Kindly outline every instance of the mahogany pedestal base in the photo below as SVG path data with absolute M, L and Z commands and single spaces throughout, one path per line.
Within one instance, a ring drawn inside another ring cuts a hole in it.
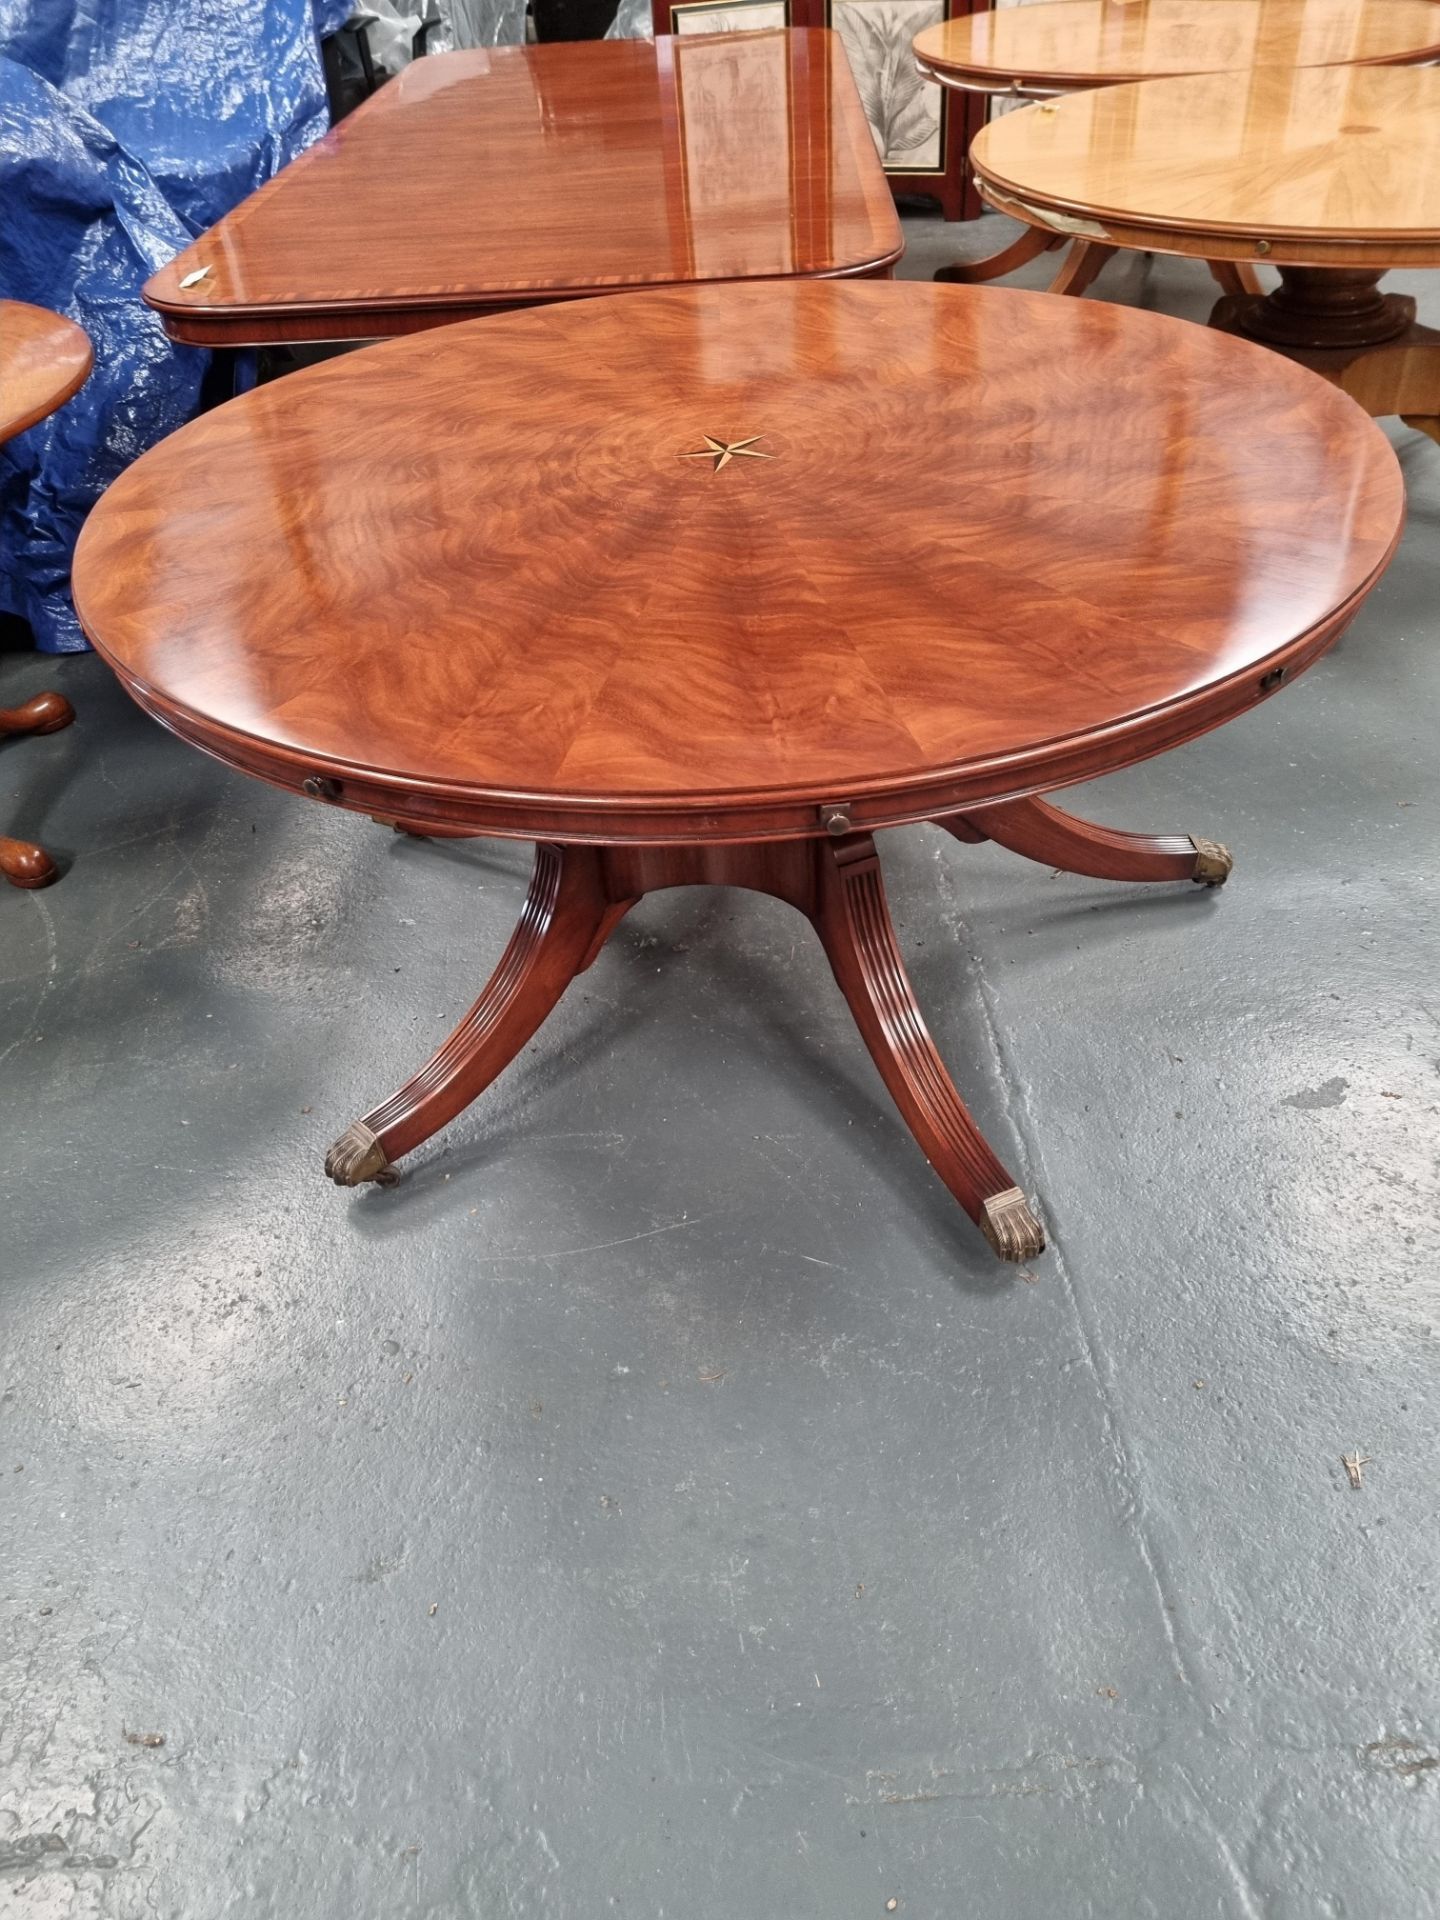
M 45 691 L 15 709 L 0 709 L 0 736 L 47 733 L 59 730 L 71 724 L 75 716 L 70 703 L 59 693 Z M 60 875 L 48 853 L 39 845 L 0 835 L 0 872 L 10 884 L 25 889 L 38 889 L 53 883 Z
M 626 913 L 645 893 L 682 885 L 733 885 L 776 896 L 809 918 L 881 1076 L 932 1166 L 1002 1259 L 1020 1261 L 1041 1253 L 1046 1242 L 1042 1222 L 973 1121 L 942 1062 L 913 995 L 889 915 L 875 843 L 868 833 L 845 833 L 831 839 L 649 848 L 540 844 L 521 920 L 483 993 L 451 1036 L 410 1081 L 345 1132 L 326 1155 L 325 1172 L 340 1186 L 395 1180 L 394 1161 L 433 1135 L 474 1100 L 530 1040 L 574 977 L 589 967 Z M 964 842 L 994 841 L 1038 861 L 1094 877 L 1140 881 L 1191 880 L 1219 886 L 1230 872 L 1230 856 L 1220 845 L 1187 837 L 1130 834 L 1077 821 L 1039 798 L 948 814 L 936 822 Z
M 1231 294 L 1218 302 L 1210 317 L 1211 326 L 1263 342 L 1331 381 L 1373 416 L 1396 415 L 1440 443 L 1440 331 L 1415 322 L 1415 300 L 1378 291 L 1384 270 L 1281 266 L 1279 286 L 1269 295 Z

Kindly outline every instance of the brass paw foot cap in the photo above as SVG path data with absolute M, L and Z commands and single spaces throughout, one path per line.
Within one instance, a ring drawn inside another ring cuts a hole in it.
M 980 1227 L 991 1247 L 1002 1260 L 1018 1262 L 1037 1256 L 1044 1251 L 1046 1244 L 1044 1227 L 1021 1189 L 1015 1187 L 991 1197 L 983 1203 Z
M 378 1136 L 362 1123 L 354 1123 L 330 1148 L 325 1159 L 325 1174 L 339 1186 L 354 1186 L 370 1181 L 384 1185 L 394 1184 L 399 1175 L 388 1161 Z
M 1233 868 L 1233 857 L 1222 844 L 1207 839 L 1191 836 L 1196 856 L 1192 877 L 1194 881 L 1211 887 L 1223 885 Z

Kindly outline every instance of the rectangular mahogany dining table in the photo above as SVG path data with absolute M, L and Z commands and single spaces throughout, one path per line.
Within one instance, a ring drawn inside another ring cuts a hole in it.
M 675 38 L 480 48 L 420 59 L 159 271 L 143 291 L 175 341 L 221 348 L 390 336 L 519 306 L 643 287 L 798 277 L 887 276 L 904 248 L 899 222 L 842 44 L 831 30 L 803 29 Z

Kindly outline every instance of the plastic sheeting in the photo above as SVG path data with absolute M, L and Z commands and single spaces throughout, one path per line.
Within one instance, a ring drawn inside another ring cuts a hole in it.
M 84 327 L 95 345 L 96 367 L 83 390 L 58 413 L 0 449 L 0 609 L 28 619 L 43 650 L 61 653 L 85 647 L 68 595 L 69 556 L 88 508 L 122 468 L 193 413 L 208 355 L 171 345 L 139 293 L 151 273 L 325 130 L 327 121 L 318 38 L 337 29 L 351 9 L 346 0 L 0 0 L 0 294 L 62 312 Z
M 375 68 L 390 77 L 397 75 L 413 60 L 415 39 L 422 29 L 433 28 L 428 44 L 435 51 L 441 51 L 439 0 L 362 0 L 361 4 L 353 5 L 346 22 L 349 27 L 362 29 Z M 342 39 L 342 73 L 348 80 L 351 71 L 343 58 L 344 43 Z
M 605 36 L 612 39 L 653 39 L 653 14 L 650 0 L 619 0 L 616 16 Z
M 450 45 L 458 49 L 478 46 L 522 43 L 526 37 L 526 0 L 442 0 L 442 14 L 447 22 Z

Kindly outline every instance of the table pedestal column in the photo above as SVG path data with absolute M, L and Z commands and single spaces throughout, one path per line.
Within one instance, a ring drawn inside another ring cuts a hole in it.
M 1396 414 L 1440 442 L 1440 332 L 1415 322 L 1415 299 L 1379 291 L 1384 270 L 1293 266 L 1280 266 L 1280 284 L 1272 293 L 1229 295 L 1218 302 L 1210 318 L 1211 326 L 1268 344 L 1337 385 L 1373 416 Z
M 326 1156 L 326 1173 L 339 1185 L 395 1181 L 394 1161 L 423 1142 L 470 1104 L 530 1040 L 572 979 L 591 964 L 620 920 L 646 893 L 683 885 L 735 885 L 777 897 L 804 914 L 814 927 L 863 1038 L 901 1114 L 935 1170 L 1002 1259 L 1022 1261 L 1044 1250 L 1044 1228 L 1026 1196 L 988 1144 L 957 1091 L 923 1019 L 903 962 L 889 913 L 875 843 L 868 833 L 844 832 L 826 839 L 645 848 L 540 844 L 521 919 L 486 989 L 442 1048 L 394 1095 L 345 1131 Z M 1141 835 L 1091 826 L 1037 798 L 950 814 L 936 821 L 960 841 L 991 840 L 1050 865 L 1109 879 L 1225 881 L 1230 855 L 1213 842 L 1178 836 Z

